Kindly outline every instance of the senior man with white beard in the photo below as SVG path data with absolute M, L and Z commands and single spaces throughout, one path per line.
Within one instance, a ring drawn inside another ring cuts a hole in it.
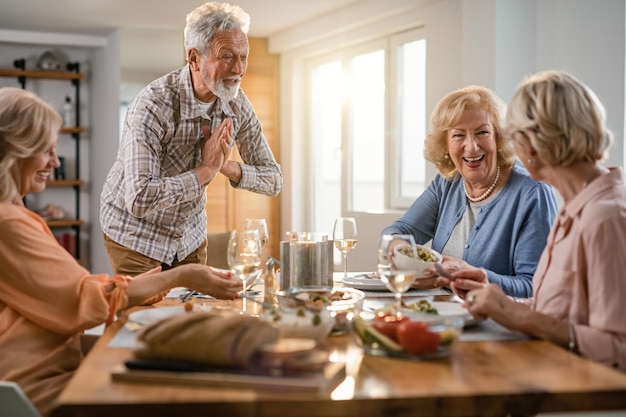
M 274 196 L 281 192 L 282 174 L 263 133 L 261 124 L 250 102 L 240 87 L 241 79 L 247 68 L 249 47 L 247 35 L 251 17 L 238 6 L 209 2 L 197 8 L 187 15 L 184 37 L 187 65 L 154 81 L 142 90 L 130 105 L 124 122 L 122 139 L 116 159 L 107 177 L 101 195 L 100 221 L 111 265 L 116 274 L 137 275 L 158 266 L 167 269 L 181 264 L 206 262 L 206 188 L 217 174 L 226 175 L 232 187 Z M 232 148 L 236 143 L 243 162 L 229 160 Z

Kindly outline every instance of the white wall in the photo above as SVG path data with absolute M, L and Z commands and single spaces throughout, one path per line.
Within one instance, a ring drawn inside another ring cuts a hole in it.
M 348 45 L 424 24 L 427 35 L 427 112 L 431 110 L 439 99 L 449 91 L 468 84 L 482 84 L 495 90 L 505 101 L 509 100 L 523 76 L 540 70 L 551 69 L 567 70 L 589 85 L 603 101 L 608 111 L 608 124 L 615 134 L 616 142 L 607 165 L 623 165 L 624 144 L 625 6 L 623 0 L 445 0 L 422 1 L 405 0 L 382 2 L 368 0 L 346 9 L 341 14 L 314 19 L 306 24 L 270 37 L 270 52 L 281 53 L 281 139 L 281 162 L 286 177 L 281 197 L 281 230 L 308 230 L 308 203 L 306 199 L 307 174 L 300 162 L 305 156 L 304 97 L 302 63 L 306 58 L 323 53 L 340 45 Z M 374 265 L 377 236 L 382 227 L 397 218 L 398 214 L 351 213 L 359 219 L 359 244 L 351 256 L 351 265 L 358 270 Z

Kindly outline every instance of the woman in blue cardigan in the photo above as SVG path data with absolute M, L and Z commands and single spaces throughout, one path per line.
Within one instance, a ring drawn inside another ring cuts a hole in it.
M 532 179 L 517 158 L 509 141 L 502 136 L 503 118 L 507 105 L 490 90 L 476 85 L 450 92 L 435 106 L 430 121 L 430 132 L 426 141 L 425 158 L 436 166 L 439 172 L 423 194 L 418 197 L 402 217 L 384 229 L 381 234 L 412 234 L 418 244 L 431 243 L 433 249 L 443 254 L 446 266 L 455 270 L 455 278 L 462 279 L 466 270 L 471 274 L 480 269 L 488 282 L 497 284 L 511 297 L 532 297 L 532 278 L 557 211 L 556 197 L 550 186 Z

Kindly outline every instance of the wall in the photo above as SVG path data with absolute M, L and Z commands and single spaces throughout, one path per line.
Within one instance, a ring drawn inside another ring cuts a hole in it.
M 494 89 L 504 100 L 509 100 L 524 75 L 544 69 L 563 69 L 571 72 L 589 85 L 606 104 L 609 124 L 617 140 L 606 165 L 623 165 L 624 144 L 625 5 L 623 0 L 453 0 L 376 2 L 368 0 L 344 9 L 339 13 L 314 19 L 305 24 L 270 37 L 270 51 L 281 54 L 281 115 L 281 137 L 291 139 L 280 142 L 285 183 L 281 197 L 281 230 L 308 230 L 307 173 L 302 162 L 306 157 L 305 115 L 302 103 L 306 103 L 303 81 L 303 60 L 337 47 L 366 41 L 372 38 L 423 25 L 427 34 L 427 113 L 431 111 L 438 100 L 449 91 L 468 84 L 481 84 Z M 400 213 L 346 213 L 355 215 L 359 220 L 359 244 L 351 255 L 351 265 L 358 269 L 374 268 L 377 237 L 382 227 L 397 218 Z M 428 174 L 432 177 L 435 173 L 432 167 Z

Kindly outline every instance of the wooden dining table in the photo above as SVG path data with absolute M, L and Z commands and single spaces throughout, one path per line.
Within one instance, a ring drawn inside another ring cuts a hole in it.
M 345 376 L 327 389 L 302 391 L 286 388 L 243 386 L 231 386 L 153 382 L 120 381 L 112 377 L 113 370 L 118 369 L 124 361 L 133 357 L 133 347 L 113 347 L 111 341 L 125 326 L 120 319 L 108 327 L 91 350 L 59 398 L 51 417 L 96 417 L 223 416 L 252 417 L 401 417 L 534 415 L 538 413 L 599 410 L 626 410 L 626 374 L 586 359 L 545 341 L 525 339 L 503 341 L 499 340 L 458 341 L 453 345 L 450 355 L 441 359 L 422 361 L 376 356 L 364 353 L 348 334 L 328 337 L 320 346 L 329 352 L 331 360 L 345 363 Z M 165 301 L 162 305 L 181 304 L 178 299 Z M 203 304 L 215 302 L 222 307 L 228 302 L 203 300 Z

